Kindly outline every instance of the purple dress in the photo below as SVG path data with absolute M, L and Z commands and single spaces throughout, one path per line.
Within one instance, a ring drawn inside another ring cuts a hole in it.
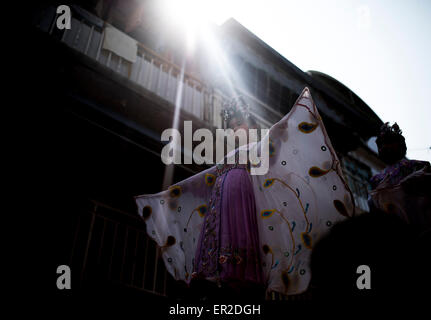
M 250 286 L 263 286 L 264 282 L 261 264 L 255 198 L 247 166 L 243 164 L 226 164 L 217 166 L 217 177 L 210 201 L 210 212 L 206 215 L 196 252 L 194 277 L 211 280 L 237 288 L 242 288 Z

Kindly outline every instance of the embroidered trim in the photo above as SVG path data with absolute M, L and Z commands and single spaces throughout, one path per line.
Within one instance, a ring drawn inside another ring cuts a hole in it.
M 197 271 L 197 276 L 200 277 L 200 276 L 208 278 L 213 277 L 218 278 L 219 265 L 228 262 L 239 264 L 245 260 L 254 259 L 252 260 L 259 264 L 259 258 L 257 254 L 245 249 L 236 249 L 235 252 L 226 248 L 220 248 L 219 230 L 220 226 L 220 214 L 219 209 L 221 204 L 223 185 L 226 177 L 226 173 L 233 169 L 244 169 L 249 170 L 249 164 L 242 164 L 236 163 L 234 164 L 218 164 L 216 167 L 216 173 L 217 177 L 214 186 L 209 203 L 209 213 L 205 216 L 204 227 L 203 242 L 200 253 L 201 263 Z M 225 176 L 221 178 L 224 174 Z
M 201 257 L 201 268 L 197 272 L 206 277 L 216 276 L 218 268 L 218 253 L 219 243 L 217 225 L 219 225 L 219 216 L 217 208 L 220 203 L 221 197 L 221 189 L 224 179 L 218 179 L 217 177 L 215 184 L 209 203 L 209 214 L 205 216 L 203 240 L 200 257 Z
M 240 164 L 237 163 L 233 164 L 227 164 L 217 165 L 217 176 L 219 177 L 233 169 L 244 169 L 248 170 L 249 169 L 249 165 L 247 164 Z
M 220 256 L 219 261 L 221 264 L 225 263 L 240 264 L 243 262 L 248 262 L 252 261 L 253 263 L 260 264 L 260 259 L 259 252 L 257 252 L 251 248 L 234 248 L 231 246 L 227 246 L 229 247 L 224 247 L 220 248 Z

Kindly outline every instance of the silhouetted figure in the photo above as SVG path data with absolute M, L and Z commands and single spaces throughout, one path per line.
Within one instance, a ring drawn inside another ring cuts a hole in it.
M 376 209 L 388 213 L 397 215 L 410 224 L 419 232 L 423 232 L 431 228 L 431 172 L 430 163 L 425 161 L 411 160 L 405 159 L 406 149 L 405 140 L 400 129 L 396 123 L 392 126 L 385 123 L 382 127 L 376 142 L 379 152 L 379 156 L 388 166 L 380 173 L 372 177 L 370 181 L 372 189 L 369 202 L 372 209 Z

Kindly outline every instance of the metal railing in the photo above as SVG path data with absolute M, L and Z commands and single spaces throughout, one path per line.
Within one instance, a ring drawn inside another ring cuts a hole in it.
M 91 201 L 88 209 L 76 215 L 74 234 L 70 253 L 69 264 L 73 270 L 78 270 L 79 287 L 83 288 L 94 285 L 107 284 L 116 284 L 141 290 L 149 293 L 163 296 L 167 296 L 167 283 L 171 281 L 162 261 L 158 247 L 147 235 L 144 222 L 141 218 L 126 212 L 112 208 L 100 202 Z
M 368 182 L 364 181 L 353 175 L 348 172 L 346 171 L 348 170 L 343 170 L 345 176 L 347 180 L 347 182 L 353 194 L 355 202 L 355 206 L 363 211 L 369 211 L 368 198 Z
M 156 94 L 160 97 L 168 101 L 174 106 L 181 73 L 181 67 L 171 62 L 153 50 L 138 42 L 138 49 L 136 62 L 132 63 L 109 51 L 102 48 L 104 37 L 104 29 L 107 24 L 92 14 L 80 9 L 78 13 L 73 15 L 71 22 L 71 29 L 58 30 L 55 26 L 57 16 L 52 13 L 40 19 L 50 20 L 50 22 L 45 21 L 39 25 L 49 25 L 47 32 L 58 37 L 61 42 L 95 60 L 142 87 Z M 212 127 L 221 128 L 222 124 L 221 111 L 224 104 L 230 100 L 222 91 L 208 85 L 195 76 L 184 71 L 181 107 L 182 111 L 192 115 L 207 123 Z M 268 128 L 276 121 L 280 119 L 282 115 L 252 95 L 237 88 L 239 92 L 248 98 L 252 104 L 250 112 L 262 128 Z

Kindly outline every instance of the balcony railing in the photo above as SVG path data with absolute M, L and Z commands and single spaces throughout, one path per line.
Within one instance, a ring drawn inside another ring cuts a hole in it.
M 174 106 L 181 76 L 181 67 L 171 62 L 143 44 L 138 42 L 137 60 L 133 64 L 110 51 L 103 49 L 104 34 L 106 26 L 113 27 L 90 13 L 78 8 L 73 13 L 71 24 L 71 29 L 58 30 L 55 25 L 57 16 L 54 9 L 48 10 L 38 23 L 39 27 L 70 47 L 97 61 L 101 64 L 113 70 L 117 73 L 168 101 Z M 224 104 L 230 100 L 222 91 L 208 85 L 195 76 L 184 71 L 182 93 L 181 110 L 209 124 L 210 127 L 221 128 L 222 124 L 221 111 Z M 253 96 L 238 89 L 250 102 L 250 112 L 262 128 L 268 128 L 276 121 L 281 118 L 280 114 Z
M 367 181 L 362 180 L 359 178 L 351 174 L 345 170 L 344 171 L 344 175 L 347 179 L 348 184 L 353 194 L 355 202 L 355 206 L 361 210 L 364 211 L 369 211 L 368 199 L 368 185 Z
M 147 236 L 143 220 L 137 216 L 108 206 L 100 202 L 90 201 L 82 212 L 76 212 L 74 224 L 74 234 L 71 245 L 69 265 L 72 270 L 77 270 L 77 285 L 82 288 L 103 283 L 107 284 L 120 285 L 133 288 L 157 295 L 166 296 L 169 289 L 169 283 L 173 281 L 168 275 L 163 263 L 159 250 L 154 242 Z

